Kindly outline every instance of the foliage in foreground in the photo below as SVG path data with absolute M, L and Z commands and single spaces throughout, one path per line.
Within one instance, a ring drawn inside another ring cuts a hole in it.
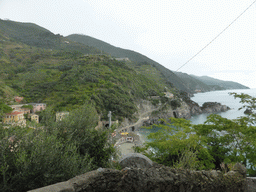
M 69 117 L 60 122 L 55 122 L 51 115 L 51 110 L 44 116 L 44 128 L 32 129 L 16 127 L 7 129 L 0 128 L 0 185 L 1 191 L 26 191 L 32 189 L 41 187 L 66 180 L 78 175 L 99 167 L 108 167 L 110 159 L 116 154 L 112 144 L 108 142 L 108 131 L 96 131 L 94 128 L 98 119 L 96 111 L 92 105 L 87 103 L 82 107 L 70 113 Z
M 143 148 L 137 148 L 137 150 L 142 152 L 158 163 L 179 168 L 200 169 L 221 169 L 221 163 L 232 164 L 239 162 L 246 166 L 249 175 L 254 176 L 256 175 L 256 125 L 255 117 L 256 103 L 256 98 L 245 94 L 238 94 L 232 93 L 236 98 L 240 98 L 245 108 L 248 108 L 253 112 L 247 116 L 232 120 L 227 119 L 215 114 L 209 115 L 205 124 L 193 125 L 188 120 L 171 118 L 171 123 L 166 123 L 160 126 L 162 129 L 155 133 L 151 133 L 148 137 L 149 140 Z

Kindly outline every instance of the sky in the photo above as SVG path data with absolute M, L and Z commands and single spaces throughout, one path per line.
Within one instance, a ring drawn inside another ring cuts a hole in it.
M 47 29 L 56 34 L 60 34 L 64 36 L 76 33 L 90 36 L 99 39 L 115 46 L 136 51 L 154 60 L 174 72 L 178 69 L 210 42 L 209 46 L 178 71 L 185 73 L 201 76 L 205 75 L 223 80 L 238 82 L 251 88 L 256 88 L 256 2 L 237 20 L 230 27 L 229 25 L 247 8 L 256 0 L 139 0 L 31 0 L 0 0 L 0 19 L 9 19 L 14 21 L 34 23 Z M 217 39 L 212 42 L 211 41 L 228 26 L 229 26 Z

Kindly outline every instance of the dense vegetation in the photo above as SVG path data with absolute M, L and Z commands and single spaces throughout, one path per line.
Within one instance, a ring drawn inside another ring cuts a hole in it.
M 135 62 L 135 70 L 140 69 L 141 63 L 147 63 L 160 74 L 157 75 L 162 78 L 166 81 L 172 84 L 180 90 L 193 93 L 197 89 L 204 91 L 218 90 L 229 89 L 242 89 L 249 88 L 240 84 L 233 82 L 222 81 L 207 77 L 208 78 L 194 76 L 178 72 L 173 72 L 147 57 L 141 54 L 134 51 L 124 49 L 113 46 L 107 43 L 89 36 L 76 34 L 73 34 L 66 37 L 71 40 L 82 43 L 86 45 L 92 46 L 102 50 L 107 53 L 111 54 L 112 56 L 121 58 L 128 57 L 131 61 Z M 149 70 L 152 71 L 152 69 Z
M 135 101 L 140 98 L 146 98 L 149 96 L 161 95 L 165 87 L 172 87 L 166 83 L 158 83 L 161 80 L 148 77 L 145 74 L 139 73 L 129 67 L 123 62 L 118 61 L 109 56 L 103 55 L 85 55 L 81 52 L 75 51 L 44 49 L 31 46 L 22 43 L 5 35 L 6 34 L 0 32 L 1 36 L 0 47 L 1 58 L 0 59 L 0 67 L 1 79 L 4 83 L 18 94 L 24 97 L 24 102 L 44 102 L 53 107 L 55 111 L 70 110 L 80 106 L 87 100 L 93 100 L 96 104 L 97 111 L 104 119 L 109 111 L 113 111 L 113 117 L 120 119 L 126 117 L 131 119 L 136 110 Z
M 243 94 L 233 94 L 236 98 L 240 98 L 245 107 L 249 109 L 252 113 L 247 116 L 232 120 L 227 119 L 215 114 L 208 116 L 207 120 L 204 124 L 192 125 L 189 120 L 171 118 L 171 124 L 163 120 L 166 124 L 160 125 L 161 129 L 155 133 L 151 133 L 148 137 L 149 140 L 144 147 L 137 148 L 138 151 L 142 152 L 156 162 L 169 166 L 180 167 L 188 169 L 218 169 L 225 168 L 225 165 L 230 168 L 237 162 L 239 162 L 246 166 L 250 176 L 256 176 L 256 119 L 256 98 Z
M 16 22 L 8 20 L 1 20 L 0 18 L 0 30 L 3 34 L 9 38 L 11 38 L 28 45 L 30 46 L 34 46 L 40 48 L 53 49 L 69 51 L 78 51 L 82 53 L 89 54 L 96 54 L 101 52 L 97 49 L 86 45 L 75 42 L 70 41 L 62 36 L 58 34 L 56 35 L 51 32 L 48 30 L 35 24 L 29 23 L 24 23 Z
M 215 90 L 220 89 L 248 89 L 248 87 L 246 87 L 238 83 L 230 81 L 224 81 L 213 78 L 206 76 L 202 76 L 200 77 L 191 75 L 193 76 L 191 77 L 195 77 L 194 78 L 199 80 L 203 82 L 207 85 L 211 87 L 213 87 L 217 89 Z
M 47 104 L 47 110 L 40 113 L 41 126 L 34 129 L 14 127 L 5 130 L 0 123 L 0 190 L 5 191 L 25 191 L 69 179 L 74 176 L 101 167 L 112 167 L 110 160 L 115 157 L 116 153 L 111 142 L 108 131 L 96 131 L 95 128 L 100 116 L 106 119 L 108 111 L 113 111 L 113 120 L 126 118 L 135 119 L 133 115 L 136 111 L 136 101 L 140 99 L 147 99 L 151 96 L 158 96 L 162 102 L 174 109 L 181 106 L 179 99 L 172 101 L 163 96 L 163 91 L 169 91 L 175 94 L 176 98 L 181 95 L 188 100 L 187 93 L 179 94 L 175 86 L 183 90 L 192 91 L 187 86 L 185 82 L 172 72 L 157 63 L 142 55 L 132 51 L 118 49 L 119 55 L 112 54 L 117 57 L 129 57 L 130 62 L 121 62 L 106 54 L 100 54 L 99 49 L 75 42 L 60 35 L 56 35 L 43 28 L 33 24 L 13 22 L 0 20 L 0 116 L 11 110 L 6 104 L 14 104 L 12 98 L 16 95 L 24 97 L 23 103 L 36 102 L 43 102 Z M 255 124 L 255 116 L 250 114 L 250 118 L 246 119 L 242 118 L 235 121 L 226 120 L 218 116 L 211 116 L 204 125 L 192 126 L 187 120 L 173 120 L 176 129 L 166 124 L 161 131 L 150 136 L 152 141 L 146 144 L 146 148 L 140 150 L 144 152 L 154 160 L 163 164 L 179 166 L 181 157 L 191 157 L 193 165 L 188 162 L 187 167 L 199 169 L 218 168 L 220 162 L 235 162 L 239 161 L 255 166 L 254 140 L 255 128 L 248 123 Z M 70 111 L 70 115 L 63 121 L 55 122 L 55 111 Z M 234 152 L 232 137 L 248 143 L 241 143 L 241 150 Z M 242 102 L 248 102 L 254 111 L 255 99 L 242 95 Z M 216 130 L 229 132 L 231 136 L 217 134 Z M 155 153 L 147 153 L 148 147 L 156 149 Z M 152 103 L 156 105 L 160 102 L 153 98 Z M 250 173 L 254 175 L 252 166 Z M 249 102 L 254 100 L 254 106 Z M 243 158 L 245 153 L 247 159 Z
M 45 111 L 44 119 L 42 121 L 44 128 L 28 129 L 29 128 L 11 127 L 5 130 L 0 123 L 0 187 L 1 191 L 6 192 L 17 191 L 21 192 L 51 184 L 69 179 L 75 176 L 100 167 L 112 167 L 111 159 L 115 157 L 116 153 L 113 146 L 108 137 L 109 132 L 105 130 L 98 131 L 94 129 L 99 119 L 94 106 L 89 103 L 85 103 L 82 107 L 71 112 L 67 118 L 59 122 L 55 122 L 53 112 L 49 109 Z

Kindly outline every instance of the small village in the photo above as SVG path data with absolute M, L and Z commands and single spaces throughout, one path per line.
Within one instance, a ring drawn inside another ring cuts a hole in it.
M 11 105 L 7 105 L 12 108 L 12 111 L 8 113 L 5 113 L 2 118 L 2 122 L 7 129 L 10 126 L 17 126 L 24 127 L 29 126 L 30 128 L 34 128 L 27 124 L 29 122 L 27 121 L 32 122 L 38 124 L 39 122 L 39 115 L 36 113 L 46 109 L 47 105 L 46 103 L 27 103 L 21 104 L 23 97 L 15 96 L 14 99 L 16 104 Z M 61 121 L 70 113 L 68 112 L 57 112 L 56 115 L 56 121 Z
M 40 122 L 38 112 L 40 112 L 46 109 L 48 104 L 44 103 L 25 103 L 21 104 L 23 100 L 23 97 L 15 96 L 14 99 L 14 103 L 16 103 L 12 105 L 8 105 L 12 110 L 11 112 L 7 113 L 5 113 L 2 117 L 2 123 L 4 126 L 4 128 L 8 128 L 11 126 L 18 126 L 22 128 L 26 127 L 33 128 L 33 130 L 36 126 L 34 125 L 39 123 Z M 111 135 L 112 138 L 115 138 L 119 141 L 114 145 L 117 146 L 121 146 L 119 145 L 126 142 L 133 143 L 135 139 L 134 134 L 130 137 L 129 130 L 126 126 L 124 129 L 118 128 L 119 123 L 118 120 L 114 121 L 111 120 L 111 114 L 109 117 L 109 121 L 104 121 L 99 119 L 98 124 L 98 125 L 94 128 L 98 130 L 103 129 L 107 129 L 112 126 L 111 125 L 115 127 L 116 128 L 112 134 Z M 66 111 L 62 111 L 60 112 L 56 112 L 56 116 L 55 117 L 57 122 L 62 120 L 66 118 L 69 114 L 70 113 Z M 135 132 L 135 128 L 133 125 L 131 128 L 131 132 Z M 136 138 L 136 140 L 140 140 L 138 139 Z
M 119 149 L 123 155 L 124 155 L 130 152 L 133 152 L 133 148 L 142 144 L 142 142 L 138 133 L 139 127 L 141 127 L 144 121 L 148 119 L 148 112 L 141 116 L 137 122 L 124 126 L 117 120 L 113 121 L 111 118 L 111 111 L 108 115 L 109 120 L 101 120 L 100 116 L 97 126 L 95 128 L 96 130 L 109 129 L 110 127 L 115 128 L 111 135 L 111 139 L 115 141 L 114 146 Z M 12 111 L 4 114 L 2 118 L 2 122 L 5 128 L 9 128 L 11 126 L 18 126 L 22 128 L 26 127 L 30 128 L 35 129 L 40 122 L 39 113 L 47 108 L 47 103 L 22 103 L 24 98 L 23 97 L 15 96 L 13 99 L 13 105 L 7 105 L 12 108 Z M 56 112 L 55 116 L 56 122 L 61 121 L 69 115 L 69 111 L 59 111 L 61 112 Z M 173 99 L 174 95 L 169 92 L 164 92 L 166 98 Z M 159 99 L 159 96 L 152 96 L 147 99 Z M 159 108 L 161 104 L 160 102 Z M 149 111 L 150 113 L 153 111 Z

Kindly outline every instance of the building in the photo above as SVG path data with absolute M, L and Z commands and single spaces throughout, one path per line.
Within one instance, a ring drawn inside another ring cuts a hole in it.
M 46 104 L 44 103 L 29 103 L 26 105 L 32 105 L 33 106 L 32 113 L 33 113 L 47 109 L 46 108 Z
M 30 113 L 30 109 L 28 108 L 23 108 L 24 104 L 20 105 L 9 105 L 9 108 L 10 106 L 13 110 L 13 112 L 18 111 L 19 112 L 23 112 L 23 114 L 29 114 Z
M 39 116 L 36 114 L 29 114 L 29 116 L 28 117 L 32 120 L 30 121 L 35 121 L 33 122 L 39 123 Z
M 17 111 L 21 109 L 23 105 L 9 105 L 9 107 L 10 107 L 14 110 L 12 111 Z
M 15 102 L 20 103 L 24 98 L 23 97 L 15 96 L 14 98 Z
M 129 58 L 127 57 L 123 57 L 125 58 L 114 58 L 118 61 L 129 61 Z
M 174 98 L 174 94 L 173 94 L 169 92 L 164 92 L 165 96 L 165 97 L 170 98 L 168 99 Z
M 56 121 L 61 121 L 69 115 L 69 112 L 57 112 L 56 115 Z
M 26 120 L 24 118 L 23 112 L 13 111 L 15 112 L 10 113 L 6 113 L 3 118 L 3 123 L 6 124 L 15 125 L 22 126 L 26 126 Z

